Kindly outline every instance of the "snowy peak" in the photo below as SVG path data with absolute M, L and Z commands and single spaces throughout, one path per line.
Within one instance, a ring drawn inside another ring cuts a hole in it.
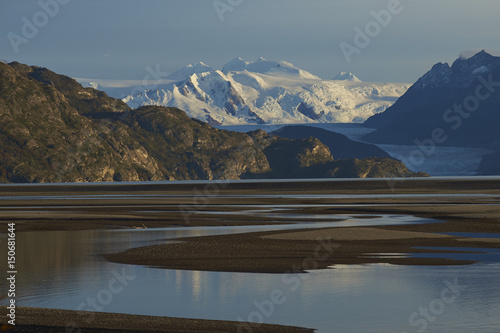
M 92 88 L 98 90 L 103 90 L 97 82 L 89 81 L 91 82 L 78 82 L 83 86 L 81 87 L 88 88 Z
M 333 80 L 344 81 L 359 82 L 363 82 L 353 74 L 349 72 L 340 72 L 340 73 L 336 75 L 333 79 Z
M 188 65 L 185 67 L 192 68 L 211 68 L 211 67 L 207 65 L 203 62 L 199 62 L 197 63 Z
M 146 89 L 121 97 L 124 102 L 133 108 L 145 105 L 160 105 L 181 108 L 191 117 L 214 124 L 252 124 L 259 123 L 276 124 L 281 123 L 338 122 L 361 122 L 376 113 L 382 112 L 407 90 L 409 85 L 403 84 L 373 83 L 357 83 L 354 75 L 348 75 L 352 82 L 328 80 L 323 80 L 284 61 L 270 61 L 261 57 L 253 61 L 247 61 L 241 58 L 236 58 L 227 63 L 222 70 L 215 70 L 203 63 L 189 65 L 171 75 L 169 81 L 154 88 Z
M 446 63 L 438 63 L 432 67 L 432 69 L 423 76 L 415 83 L 415 87 L 419 89 L 440 88 L 462 88 L 470 86 L 479 76 L 485 75 L 494 71 L 498 68 L 500 68 L 500 57 L 493 56 L 483 50 L 468 58 L 463 56 L 454 61 L 451 67 Z
M 222 71 L 223 73 L 227 73 L 231 71 L 244 71 L 246 68 L 250 63 L 246 61 L 240 57 L 237 57 L 232 60 L 224 65 Z
M 166 79 L 173 80 L 179 80 L 177 81 L 183 80 L 192 75 L 207 72 L 213 71 L 213 68 L 209 66 L 202 62 L 198 62 L 200 63 L 190 64 L 181 69 L 166 77 Z
M 306 71 L 300 69 L 288 62 L 282 61 L 270 61 L 260 56 L 256 61 L 250 62 L 239 57 L 232 60 L 224 66 L 222 71 L 226 74 L 232 71 L 245 71 L 276 76 L 292 76 L 302 79 L 318 80 L 320 78 Z

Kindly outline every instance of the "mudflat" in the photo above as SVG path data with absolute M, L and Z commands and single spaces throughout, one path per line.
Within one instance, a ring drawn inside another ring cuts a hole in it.
M 314 330 L 296 327 L 267 324 L 251 324 L 228 321 L 205 320 L 165 317 L 146 316 L 111 313 L 76 311 L 41 308 L 16 307 L 16 326 L 11 326 L 3 324 L 1 330 L 8 332 L 50 333 L 55 332 L 107 333 L 111 332 L 136 333 L 162 332 L 166 333 L 191 332 L 231 332 L 244 331 L 246 325 L 250 325 L 251 331 L 259 333 L 314 332 Z M 4 306 L 0 306 L 1 312 L 5 313 L 8 309 Z
M 303 273 L 309 270 L 334 267 L 338 264 L 356 264 L 383 263 L 407 265 L 467 265 L 474 261 L 439 258 L 419 258 L 410 254 L 444 252 L 428 248 L 437 247 L 471 248 L 500 248 L 500 179 L 456 179 L 436 180 L 427 178 L 398 180 L 337 180 L 266 182 L 219 182 L 203 183 L 44 185 L 0 185 L 0 223 L 16 222 L 16 232 L 26 231 L 131 228 L 256 225 L 302 223 L 304 229 L 186 238 L 179 242 L 130 249 L 124 252 L 102 254 L 107 260 L 122 263 L 191 270 L 281 273 Z M 82 332 L 172 332 L 234 332 L 241 323 L 109 314 L 96 314 L 92 326 L 83 326 Z M 69 318 L 81 319 L 83 313 L 31 308 L 19 308 L 19 331 L 42 332 L 58 331 L 66 325 Z M 312 215 L 315 223 L 343 221 L 348 216 L 366 219 L 387 215 L 412 215 L 433 220 L 429 223 L 418 224 L 308 229 Z M 297 332 L 303 329 L 263 325 L 252 328 L 254 332 Z M 458 232 L 483 235 L 470 237 L 453 235 Z M 152 326 L 142 326 L 149 322 Z
M 325 214 L 325 221 L 333 221 L 332 214 L 357 213 L 366 216 L 384 213 L 409 214 L 456 221 L 466 219 L 499 221 L 497 204 L 500 193 L 500 179 L 454 179 L 411 178 L 380 180 L 376 179 L 284 181 L 270 182 L 249 181 L 245 182 L 231 181 L 196 182 L 72 184 L 0 185 L 0 223 L 16 222 L 17 231 L 38 230 L 71 230 L 145 227 L 246 225 L 290 223 L 290 219 L 262 214 L 251 214 L 252 210 L 258 211 L 262 205 L 287 207 L 286 213 L 297 213 L 294 222 L 310 222 L 310 219 L 301 219 L 300 214 L 307 213 Z M 464 228 L 474 230 L 480 226 L 467 223 Z M 495 227 L 495 222 L 487 225 L 487 230 Z
M 196 270 L 268 273 L 303 273 L 308 270 L 326 268 L 341 264 L 361 264 L 380 263 L 414 265 L 455 265 L 470 264 L 474 262 L 469 260 L 455 260 L 444 258 L 425 258 L 413 257 L 412 254 L 431 253 L 447 253 L 455 251 L 428 249 L 433 247 L 474 248 L 500 248 L 500 239 L 460 237 L 441 234 L 426 230 L 434 228 L 429 225 L 422 225 L 411 230 L 405 230 L 405 226 L 329 228 L 311 230 L 307 229 L 288 231 L 248 233 L 242 234 L 188 238 L 179 239 L 184 242 L 135 248 L 119 253 L 103 255 L 107 260 L 118 263 L 144 265 L 163 268 Z M 464 229 L 458 226 L 454 229 L 454 224 L 448 224 L 445 228 L 451 231 Z
M 500 234 L 500 179 L 422 179 L 358 180 L 319 180 L 264 182 L 255 181 L 245 182 L 179 182 L 124 184 L 42 185 L 0 185 L 0 214 L 2 223 L 15 222 L 17 230 L 64 230 L 106 228 L 146 228 L 176 226 L 211 226 L 304 223 L 304 230 L 284 231 L 190 238 L 178 243 L 131 249 L 122 253 L 104 254 L 105 259 L 116 262 L 182 269 L 252 272 L 272 272 L 303 271 L 309 268 L 323 268 L 338 264 L 380 263 L 425 265 L 467 264 L 471 261 L 382 255 L 388 253 L 438 253 L 443 251 L 424 249 L 420 247 L 465 247 L 484 248 L 499 247 L 498 238 L 494 234 Z M 315 216 L 314 222 L 342 221 L 346 214 L 367 218 L 383 214 L 412 215 L 432 219 L 433 223 L 384 226 L 337 228 L 311 231 L 307 229 L 311 214 Z M 493 234 L 488 237 L 475 238 L 446 235 L 455 232 Z M 262 213 L 262 208 L 272 209 L 277 206 L 282 214 Z M 320 258 L 317 248 L 320 243 L 325 248 Z M 304 259 L 310 264 L 304 268 Z

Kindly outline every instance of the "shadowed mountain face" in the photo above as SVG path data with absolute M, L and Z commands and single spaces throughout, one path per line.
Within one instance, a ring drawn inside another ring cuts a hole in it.
M 374 157 L 390 158 L 391 156 L 386 152 L 374 145 L 354 141 L 341 134 L 333 132 L 323 129 L 311 126 L 299 125 L 281 127 L 279 130 L 270 133 L 285 138 L 291 139 L 308 138 L 312 137 L 318 139 L 328 147 L 332 153 L 335 159 L 349 159 L 356 158 L 360 159 Z
M 405 177 L 424 177 L 429 175 L 422 173 L 415 173 L 407 169 L 402 162 L 389 158 L 373 157 L 360 159 L 354 158 L 349 159 L 333 160 L 329 147 L 316 138 L 299 139 L 291 140 L 268 134 L 261 130 L 248 133 L 263 150 L 271 167 L 271 171 L 263 174 L 243 174 L 241 178 L 382 178 Z
M 471 147 L 494 148 L 500 146 L 500 135 L 497 127 L 500 122 L 500 58 L 492 56 L 483 51 L 470 58 L 456 60 L 451 67 L 447 64 L 438 63 L 411 87 L 395 104 L 384 112 L 370 118 L 365 122 L 365 126 L 378 129 L 365 137 L 367 141 L 379 143 L 458 146 Z
M 271 174 L 275 178 L 283 178 L 292 171 L 282 171 L 276 156 L 281 156 L 281 160 L 297 160 L 295 172 L 305 177 L 316 176 L 309 168 L 333 160 L 328 148 L 316 139 L 283 139 L 263 134 L 260 139 L 253 135 L 216 129 L 206 123 L 189 118 L 183 111 L 175 108 L 150 106 L 132 109 L 122 102 L 92 88 L 84 88 L 72 79 L 52 72 L 44 68 L 26 66 L 18 63 L 0 64 L 0 182 L 81 182 L 167 180 L 178 179 L 238 179 L 243 175 L 257 178 Z

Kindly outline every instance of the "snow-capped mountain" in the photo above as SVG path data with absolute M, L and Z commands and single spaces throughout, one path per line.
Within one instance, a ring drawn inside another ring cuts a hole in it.
M 305 79 L 320 80 L 320 78 L 306 71 L 299 69 L 292 64 L 284 61 L 274 62 L 276 61 L 269 61 L 261 57 L 260 57 L 254 62 L 250 62 L 238 57 L 223 66 L 222 72 L 226 74 L 229 72 L 239 72 L 244 71 L 277 76 L 289 76 L 293 78 L 300 78 Z
M 165 79 L 177 81 L 180 81 L 194 74 L 196 74 L 213 71 L 213 68 L 209 66 L 202 62 L 199 62 L 199 63 L 187 65 L 187 66 L 167 76 Z
M 336 75 L 333 79 L 334 80 L 346 81 L 359 82 L 363 82 L 353 74 L 349 72 L 340 72 L 340 73 Z
M 97 82 L 91 81 L 89 82 L 80 82 L 81 85 L 85 88 L 92 88 L 98 90 L 103 90 L 103 86 L 102 88 Z
M 191 117 L 215 124 L 241 124 L 264 123 L 271 124 L 286 123 L 339 122 L 362 122 L 371 116 L 383 111 L 394 103 L 408 88 L 410 84 L 388 83 L 369 83 L 361 82 L 351 73 L 348 79 L 324 80 L 285 61 L 270 61 L 260 58 L 253 62 L 247 61 L 241 58 L 235 58 L 225 65 L 222 70 L 216 70 L 203 63 L 189 65 L 164 78 L 172 82 L 159 85 L 153 89 L 142 88 L 142 92 L 114 97 L 121 98 L 130 106 L 157 105 L 177 107 L 185 111 Z M 139 91 L 136 86 L 133 91 Z M 108 92 L 113 97 L 113 92 Z

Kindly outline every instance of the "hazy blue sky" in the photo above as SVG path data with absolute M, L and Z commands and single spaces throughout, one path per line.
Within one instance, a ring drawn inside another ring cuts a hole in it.
M 60 5 L 59 12 L 51 17 L 39 12 L 43 10 L 38 1 L 24 0 L 0 0 L 0 58 L 10 61 L 16 60 L 25 63 L 47 67 L 57 72 L 75 77 L 110 79 L 142 79 L 147 73 L 146 66 L 154 67 L 159 64 L 162 71 L 171 72 L 189 63 L 201 61 L 218 68 L 238 55 L 250 61 L 260 56 L 271 60 L 286 60 L 323 78 L 330 78 L 340 71 L 351 71 L 365 81 L 413 82 L 437 62 L 452 62 L 464 50 L 500 49 L 500 0 L 401 0 L 402 11 L 372 39 L 369 45 L 352 56 L 352 63 L 347 63 L 339 46 L 342 41 L 354 45 L 354 26 L 364 29 L 366 24 L 374 20 L 369 11 L 388 9 L 388 0 L 215 0 L 219 3 L 233 3 L 232 11 L 225 11 L 221 22 L 213 0 L 58 0 L 68 4 Z M 20 44 L 16 55 L 9 39 L 10 32 L 23 38 L 23 17 L 29 22 L 37 21 L 40 26 L 36 34 L 28 29 L 28 37 Z M 40 0 L 49 3 L 57 0 Z

